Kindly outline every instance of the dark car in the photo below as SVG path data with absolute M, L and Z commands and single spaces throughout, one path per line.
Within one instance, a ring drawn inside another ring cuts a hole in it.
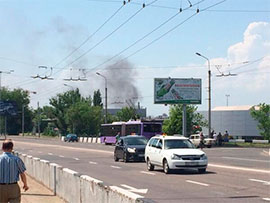
M 69 134 L 65 136 L 64 141 L 67 142 L 76 142 L 74 141 L 78 142 L 78 136 L 75 134 Z
M 124 162 L 133 161 L 145 160 L 144 159 L 145 148 L 148 141 L 144 136 L 134 135 L 127 135 L 129 136 L 124 136 L 119 138 L 115 146 L 114 155 L 114 160 L 117 161 L 122 158 Z

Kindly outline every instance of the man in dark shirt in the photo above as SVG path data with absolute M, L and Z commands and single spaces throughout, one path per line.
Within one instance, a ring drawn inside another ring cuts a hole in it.
M 21 179 L 23 183 L 23 188 L 25 191 L 29 189 L 28 187 L 25 173 L 24 173 L 26 169 L 24 164 L 22 160 L 18 157 L 13 155 L 12 152 L 13 148 L 13 144 L 12 140 L 8 139 L 3 142 L 2 147 L 3 153 L 0 157 L 0 202 L 2 203 L 6 203 L 8 202 L 13 203 L 17 203 L 21 202 L 21 194 L 19 186 L 17 182 L 19 181 L 19 174 L 21 178 Z

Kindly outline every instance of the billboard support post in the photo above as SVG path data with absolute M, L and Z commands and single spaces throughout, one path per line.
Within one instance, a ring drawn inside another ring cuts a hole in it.
M 186 130 L 187 126 L 187 124 L 186 120 L 187 122 L 186 115 L 186 104 L 183 104 L 182 120 L 182 135 L 185 137 L 187 137 L 187 128 Z

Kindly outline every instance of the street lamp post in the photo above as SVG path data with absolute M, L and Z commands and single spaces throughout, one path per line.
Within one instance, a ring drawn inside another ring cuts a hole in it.
M 227 107 L 229 103 L 228 98 L 231 96 L 228 94 L 224 95 L 226 96 L 226 105 Z
M 96 74 L 104 78 L 105 80 L 105 123 L 107 123 L 107 78 L 103 75 L 98 72 L 96 72 Z
M 25 106 L 23 103 L 22 108 L 22 136 L 24 136 L 24 132 L 25 120 Z M 33 91 L 27 91 L 27 93 L 37 94 L 37 92 Z
M 74 92 L 74 87 L 70 85 L 66 84 L 64 84 L 64 86 L 71 87 L 73 92 Z M 74 122 L 72 123 L 72 127 L 73 129 L 72 130 L 74 135 L 75 131 Z M 74 106 L 74 94 L 72 97 L 72 103 Z
M 196 55 L 197 55 L 207 60 L 208 64 L 208 136 L 212 135 L 211 134 L 211 76 L 210 61 L 208 58 L 203 55 L 201 55 L 201 54 L 197 52 Z

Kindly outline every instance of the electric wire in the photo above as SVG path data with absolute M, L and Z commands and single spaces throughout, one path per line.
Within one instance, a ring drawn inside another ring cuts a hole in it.
M 140 38 L 130 45 L 121 51 L 117 53 L 117 54 L 103 62 L 97 65 L 92 68 L 94 70 L 103 65 L 109 62 L 115 58 L 119 56 L 123 53 L 131 48 L 143 40 L 156 31 L 165 25 L 179 15 L 181 12 L 186 10 L 190 8 L 190 6 L 188 6 L 188 7 L 184 9 L 180 12 L 178 12 L 170 17 L 161 24 L 145 35 Z M 202 2 L 206 0 L 202 0 L 197 3 L 198 4 Z M 195 3 L 194 5 L 196 5 Z
M 85 44 L 100 30 L 115 16 L 116 16 L 116 14 L 120 12 L 120 11 L 125 5 L 125 3 L 123 3 L 123 5 L 116 10 L 108 19 L 107 18 L 103 24 L 102 24 L 90 35 L 77 47 L 66 56 L 55 64 L 53 67 L 55 67 L 62 63 L 64 61 L 68 58 L 79 49 Z
M 132 19 L 144 9 L 145 7 L 150 5 L 154 3 L 159 0 L 155 0 L 150 3 L 144 6 L 143 6 L 137 11 L 133 14 L 126 20 L 122 23 L 115 29 L 107 35 L 97 43 L 93 46 L 78 57 L 74 60 L 69 63 L 63 67 L 62 66 L 61 70 L 66 68 L 67 67 L 71 65 L 87 54 L 103 42 L 111 36 L 122 27 Z M 60 71 L 60 70 L 56 72 L 56 73 Z

